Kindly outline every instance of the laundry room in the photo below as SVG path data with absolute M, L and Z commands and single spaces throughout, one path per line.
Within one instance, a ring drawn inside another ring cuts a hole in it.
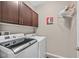
M 79 6 L 79 1 L 29 1 L 16 1 L 12 0 L 14 1 L 0 1 L 0 58 L 78 58 L 79 56 L 79 36 L 78 38 L 79 32 L 78 33 L 79 29 L 78 22 L 79 24 L 78 17 L 79 13 L 78 12 Z

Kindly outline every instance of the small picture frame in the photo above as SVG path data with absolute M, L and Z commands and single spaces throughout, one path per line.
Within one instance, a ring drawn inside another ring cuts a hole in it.
M 47 25 L 53 24 L 53 17 L 47 17 L 46 20 Z

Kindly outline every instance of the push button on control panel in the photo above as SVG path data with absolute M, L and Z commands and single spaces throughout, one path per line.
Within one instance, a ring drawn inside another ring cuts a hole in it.
M 5 38 L 6 41 L 6 39 L 10 39 L 9 35 L 8 37 L 7 35 Z

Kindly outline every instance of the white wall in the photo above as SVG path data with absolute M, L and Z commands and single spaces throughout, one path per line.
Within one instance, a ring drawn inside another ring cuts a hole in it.
M 10 31 L 12 33 L 33 33 L 35 29 L 35 27 L 30 26 L 26 26 L 13 24 L 4 23 L 0 23 L 0 31 Z M 36 9 L 31 5 L 31 3 L 29 1 L 24 2 L 31 8 L 34 10 Z
M 29 33 L 33 33 L 34 31 L 34 27 L 28 26 L 19 25 L 13 24 L 4 23 L 0 23 L 0 31 L 10 31 L 12 33 L 25 33 L 25 34 Z
M 77 48 L 79 49 L 79 11 L 77 13 Z M 79 2 L 77 2 L 77 10 L 79 10 L 79 6 Z M 79 50 L 77 52 L 77 56 L 79 59 Z
M 46 17 L 49 16 L 58 16 L 59 11 L 61 11 L 64 7 L 65 6 L 69 4 L 71 2 L 65 2 L 67 1 L 63 2 L 62 1 L 60 2 L 47 2 L 41 6 L 40 5 L 37 9 L 37 11 L 39 15 L 39 26 L 37 32 L 37 34 L 46 36 L 47 38 L 47 51 L 50 53 L 61 56 L 66 57 L 76 57 L 76 19 L 74 18 L 71 24 L 71 28 L 69 28 L 65 26 L 66 24 L 65 25 L 63 21 L 65 20 L 62 18 L 55 18 L 54 23 L 55 24 L 50 25 L 46 25 L 45 20 Z
M 77 45 L 79 48 L 79 11 L 77 12 L 77 18 L 77 36 L 78 42 L 77 40 Z M 77 11 L 78 9 L 79 10 L 79 3 L 78 1 L 77 3 Z

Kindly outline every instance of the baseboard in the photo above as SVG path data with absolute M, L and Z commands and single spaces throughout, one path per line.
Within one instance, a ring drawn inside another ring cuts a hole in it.
M 57 55 L 50 53 L 46 52 L 48 53 L 46 54 L 48 58 L 66 58 L 58 55 Z

